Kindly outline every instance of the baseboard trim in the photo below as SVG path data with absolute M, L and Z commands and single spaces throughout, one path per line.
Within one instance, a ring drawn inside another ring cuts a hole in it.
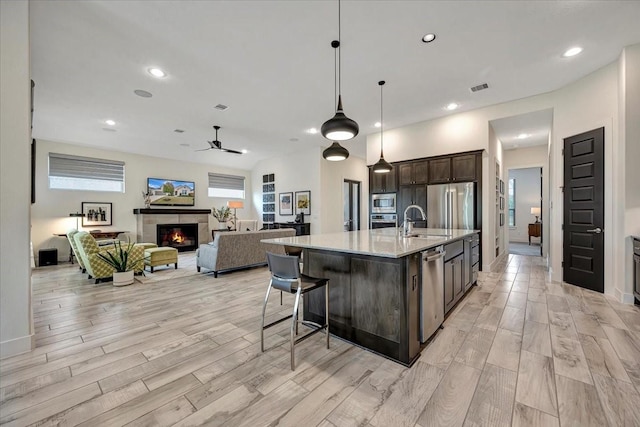
M 634 298 L 635 298 L 633 294 L 626 293 L 622 291 L 618 288 L 614 288 L 614 298 L 618 301 L 625 304 L 629 304 L 633 305 L 635 303 Z
M 496 264 L 502 261 L 503 258 L 507 256 L 507 253 L 508 252 L 504 251 L 496 257 L 487 267 L 487 265 L 483 265 L 483 271 L 492 272 Z
M 33 334 L 10 340 L 0 342 L 0 359 L 3 359 L 31 351 L 35 346 L 35 335 Z

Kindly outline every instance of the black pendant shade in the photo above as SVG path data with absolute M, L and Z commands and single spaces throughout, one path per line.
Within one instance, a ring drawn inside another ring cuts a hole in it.
M 359 126 L 356 122 L 345 115 L 343 111 L 341 95 L 339 95 L 336 113 L 333 118 L 329 119 L 322 125 L 321 130 L 322 135 L 329 140 L 338 141 L 345 141 L 354 138 L 359 132 Z
M 346 159 L 349 157 L 349 153 L 347 149 L 343 147 L 337 142 L 333 142 L 333 144 L 329 147 L 323 151 L 323 158 L 330 161 L 341 161 Z
M 379 83 L 381 94 L 381 108 L 380 131 L 380 135 L 381 149 L 380 158 L 378 162 L 374 165 L 372 169 L 374 173 L 389 173 L 392 169 L 392 165 L 384 159 L 383 150 L 383 107 L 382 88 L 386 81 L 379 81 Z

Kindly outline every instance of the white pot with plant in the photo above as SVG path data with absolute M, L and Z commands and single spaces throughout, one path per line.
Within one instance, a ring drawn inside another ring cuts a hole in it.
M 116 271 L 113 272 L 113 286 L 124 286 L 132 284 L 134 281 L 134 265 L 141 260 L 139 259 L 131 259 L 131 254 L 134 244 L 129 242 L 123 247 L 122 242 L 115 240 L 113 249 L 97 255 Z
M 231 220 L 233 216 L 230 208 L 225 206 L 224 206 L 219 209 L 215 207 L 212 208 L 212 215 L 218 222 L 218 227 L 220 230 L 227 229 L 227 222 Z

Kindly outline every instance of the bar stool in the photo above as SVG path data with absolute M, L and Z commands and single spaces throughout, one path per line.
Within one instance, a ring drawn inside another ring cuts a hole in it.
M 290 335 L 291 355 L 291 370 L 295 370 L 294 346 L 322 329 L 326 330 L 326 344 L 329 349 L 329 279 L 311 277 L 300 273 L 297 256 L 279 255 L 267 252 L 267 259 L 271 277 L 263 305 L 261 325 L 261 351 L 264 352 L 264 330 L 291 318 L 292 320 Z M 301 295 L 324 286 L 325 288 L 325 322 L 323 326 L 310 321 L 298 321 L 298 310 Z M 292 314 L 271 323 L 265 326 L 265 312 L 270 292 L 272 288 L 296 295 Z M 305 335 L 295 338 L 298 332 L 298 322 L 314 329 Z

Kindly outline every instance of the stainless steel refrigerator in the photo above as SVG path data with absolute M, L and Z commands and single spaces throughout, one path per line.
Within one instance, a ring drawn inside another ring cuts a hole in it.
M 475 195 L 476 183 L 458 183 L 456 184 L 447 184 L 429 185 L 427 188 L 427 227 L 432 228 L 459 229 L 474 229 L 475 219 Z

